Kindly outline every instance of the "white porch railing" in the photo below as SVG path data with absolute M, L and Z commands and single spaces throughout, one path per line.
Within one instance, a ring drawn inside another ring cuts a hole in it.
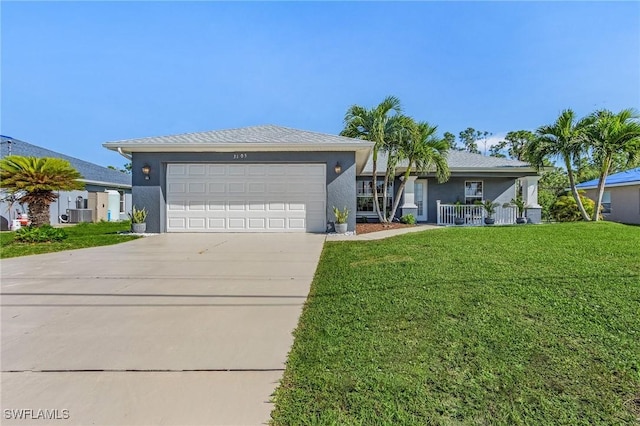
M 437 225 L 455 225 L 478 226 L 484 225 L 484 219 L 487 215 L 483 207 L 479 205 L 465 205 L 443 204 L 437 199 Z M 498 206 L 493 216 L 496 225 L 515 224 L 517 213 L 516 208 L 512 206 L 506 207 Z

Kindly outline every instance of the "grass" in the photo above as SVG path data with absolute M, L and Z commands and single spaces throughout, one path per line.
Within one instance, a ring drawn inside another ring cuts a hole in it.
M 276 392 L 272 423 L 278 425 L 524 425 L 543 424 L 590 425 L 637 424 L 640 417 L 640 228 L 612 223 L 579 223 L 554 225 L 439 229 L 371 242 L 327 242 L 296 332 L 283 380 Z
M 14 232 L 4 232 L 0 233 L 0 258 L 6 258 L 38 254 L 83 248 L 116 244 L 138 238 L 137 236 L 119 234 L 119 232 L 130 230 L 130 222 L 126 221 L 122 222 L 113 222 L 83 223 L 73 226 L 63 228 L 68 233 L 68 238 L 60 242 L 42 243 L 37 243 L 31 244 L 14 241 Z

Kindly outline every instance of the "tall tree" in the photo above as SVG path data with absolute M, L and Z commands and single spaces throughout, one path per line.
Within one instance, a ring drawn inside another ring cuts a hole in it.
M 443 135 L 443 139 L 448 145 L 450 150 L 456 150 L 458 149 L 456 140 L 455 135 L 449 132 L 445 132 Z
M 528 130 L 519 130 L 515 131 L 508 132 L 505 138 L 507 145 L 508 153 L 509 157 L 521 161 L 525 161 L 525 157 L 526 149 L 527 145 L 531 143 L 535 138 L 535 134 Z
M 403 128 L 406 138 L 403 138 L 400 142 L 398 153 L 399 158 L 406 160 L 407 166 L 404 172 L 404 177 L 397 189 L 390 217 L 394 217 L 400 202 L 401 196 L 405 188 L 410 175 L 414 169 L 419 172 L 423 172 L 434 171 L 437 179 L 440 183 L 447 181 L 450 175 L 447 159 L 447 154 L 450 147 L 448 143 L 443 139 L 438 139 L 437 134 L 437 126 L 432 126 L 426 122 L 415 123 L 412 119 L 411 122 L 405 122 Z
M 17 198 L 19 202 L 28 204 L 29 215 L 33 226 L 40 226 L 44 224 L 49 224 L 49 211 L 50 205 L 57 197 L 54 191 L 66 191 L 84 188 L 84 184 L 77 180 L 83 177 L 71 165 L 68 161 L 57 158 L 41 158 L 12 155 L 4 158 L 0 161 L 0 187 L 10 195 Z
M 400 101 L 397 97 L 391 96 L 387 96 L 380 104 L 373 108 L 368 109 L 358 105 L 353 105 L 347 110 L 344 120 L 344 129 L 339 133 L 343 136 L 363 139 L 374 142 L 372 157 L 373 168 L 372 173 L 373 202 L 375 211 L 380 221 L 385 223 L 386 219 L 381 213 L 378 198 L 377 173 L 378 157 L 379 151 L 384 150 L 386 142 L 388 143 L 394 130 L 394 120 L 391 119 L 402 112 Z M 386 204 L 386 199 L 382 201 Z
M 477 131 L 469 126 L 468 128 L 460 132 L 459 135 L 460 140 L 463 144 L 466 152 L 481 154 L 478 148 L 477 141 L 481 136 L 481 132 Z
M 577 120 L 574 112 L 570 109 L 565 109 L 553 124 L 541 126 L 536 131 L 536 138 L 526 146 L 526 158 L 532 163 L 539 168 L 544 166 L 544 159 L 551 157 L 557 157 L 562 159 L 566 168 L 572 193 L 582 217 L 586 221 L 590 220 L 576 188 L 576 183 L 572 164 L 586 151 L 587 142 L 586 132 L 592 122 L 589 118 Z
M 598 167 L 599 175 L 596 204 L 594 210 L 592 220 L 597 221 L 599 217 L 600 208 L 604 191 L 604 187 L 606 179 L 611 170 L 616 154 L 624 156 L 630 164 L 634 163 L 640 155 L 640 117 L 637 112 L 632 109 L 625 109 L 616 114 L 606 110 L 595 111 L 591 116 L 593 123 L 588 132 L 590 146 L 593 152 L 593 157 Z

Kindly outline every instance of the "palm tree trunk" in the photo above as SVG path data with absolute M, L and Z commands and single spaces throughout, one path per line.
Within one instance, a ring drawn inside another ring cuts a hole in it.
M 378 200 L 377 179 L 377 157 L 378 151 L 374 146 L 373 159 L 372 181 L 373 189 L 373 201 L 374 209 L 381 223 L 384 222 L 381 214 Z
M 585 209 L 583 205 L 580 197 L 576 187 L 575 180 L 571 166 L 569 158 L 565 158 L 565 166 L 566 164 L 572 194 L 576 202 L 580 212 L 582 216 L 584 221 L 590 221 L 590 218 Z
M 404 178 L 402 179 L 400 184 L 396 192 L 394 200 L 393 206 L 390 217 L 394 217 L 399 206 L 401 196 L 406 186 L 406 183 L 410 175 L 412 167 L 411 162 L 410 162 L 404 174 Z
M 605 181 L 610 169 L 612 160 L 612 155 L 607 155 L 604 160 L 599 179 L 597 191 L 596 205 L 595 206 L 592 219 L 594 221 L 598 221 L 604 190 Z
M 387 188 L 388 184 L 389 172 L 388 168 L 387 168 L 383 182 L 382 204 L 382 215 L 384 219 L 384 222 L 387 223 L 388 221 L 387 210 L 387 206 L 386 202 L 388 190 Z
M 46 224 L 50 224 L 49 209 L 50 203 L 45 199 L 31 199 L 28 204 L 29 217 L 31 221 L 31 225 L 36 227 L 41 226 Z

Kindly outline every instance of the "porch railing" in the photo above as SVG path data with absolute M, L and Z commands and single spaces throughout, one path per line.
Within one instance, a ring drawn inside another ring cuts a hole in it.
M 479 205 L 466 205 L 444 204 L 437 200 L 437 225 L 455 225 L 478 226 L 484 225 L 484 220 L 487 216 L 483 207 Z M 515 224 L 516 220 L 517 212 L 515 207 L 511 206 L 506 207 L 498 206 L 493 216 L 496 225 Z

